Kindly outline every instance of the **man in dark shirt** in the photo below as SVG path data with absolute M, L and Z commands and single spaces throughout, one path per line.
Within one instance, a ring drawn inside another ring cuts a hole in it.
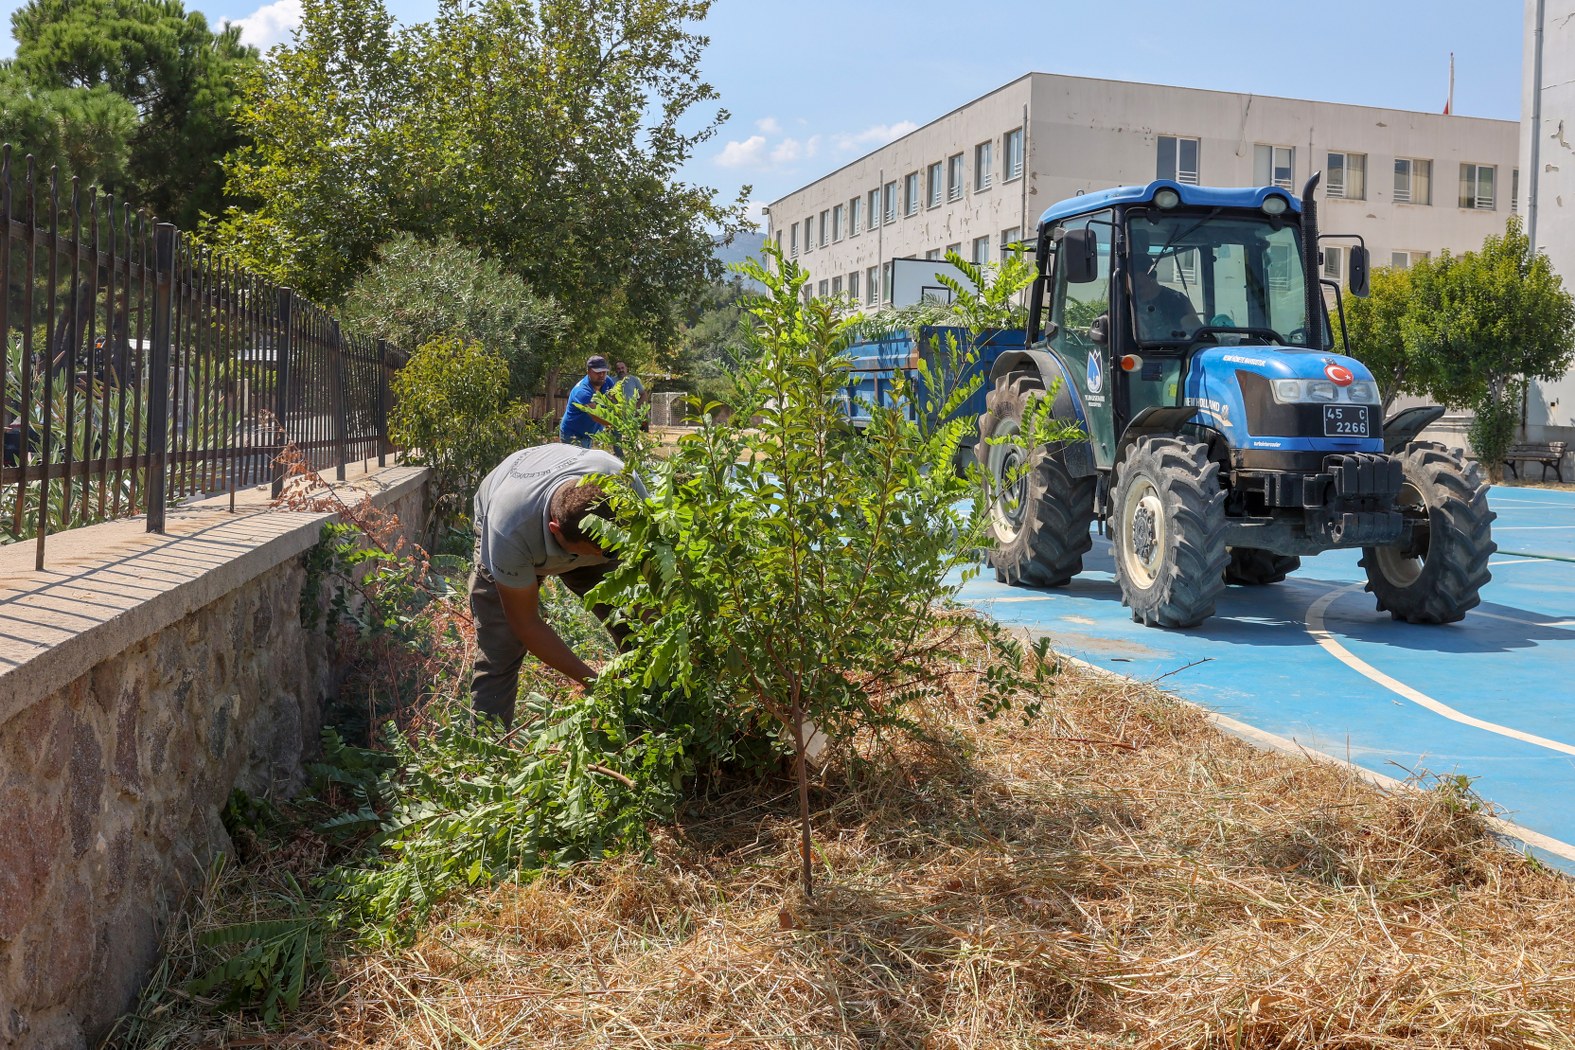
M 1178 290 L 1166 287 L 1159 282 L 1154 267 L 1154 260 L 1136 257 L 1133 261 L 1131 284 L 1137 335 L 1140 341 L 1159 341 L 1187 338 L 1203 324 L 1188 296 Z

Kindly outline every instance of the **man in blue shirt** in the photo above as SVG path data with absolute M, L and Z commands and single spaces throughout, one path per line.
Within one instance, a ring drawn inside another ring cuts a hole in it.
M 586 375 L 572 389 L 564 415 L 560 423 L 560 438 L 564 443 L 589 448 L 594 434 L 604 429 L 606 421 L 592 413 L 590 409 L 593 397 L 598 393 L 609 393 L 616 385 L 609 375 L 608 362 L 604 356 L 594 355 L 586 361 Z

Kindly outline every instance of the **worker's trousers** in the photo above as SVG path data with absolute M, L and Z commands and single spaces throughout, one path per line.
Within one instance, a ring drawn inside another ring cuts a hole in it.
M 473 705 L 478 716 L 492 717 L 508 727 L 513 724 L 521 667 L 526 650 L 508 622 L 493 578 L 481 564 L 478 555 L 473 561 L 469 584 L 469 599 L 475 627 L 477 648 L 472 685 Z M 570 591 L 583 598 L 613 567 L 613 562 L 570 570 L 558 577 Z M 621 624 L 611 624 L 608 629 L 621 648 L 629 630 Z M 611 606 L 599 604 L 592 608 L 593 613 L 606 625 L 613 610 Z M 546 579 L 538 581 L 545 587 Z

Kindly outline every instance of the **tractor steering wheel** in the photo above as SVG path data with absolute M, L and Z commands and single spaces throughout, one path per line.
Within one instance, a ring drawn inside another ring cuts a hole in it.
M 1252 326 L 1209 325 L 1198 328 L 1193 334 L 1194 341 L 1210 338 L 1218 344 L 1218 335 L 1235 333 L 1258 337 L 1276 345 L 1287 345 L 1284 338 L 1272 328 Z

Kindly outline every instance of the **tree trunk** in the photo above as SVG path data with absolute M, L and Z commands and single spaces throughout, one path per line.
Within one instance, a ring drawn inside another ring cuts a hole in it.
M 804 718 L 799 693 L 795 687 L 791 710 L 795 755 L 795 777 L 797 781 L 801 827 L 801 873 L 806 898 L 813 898 L 811 858 L 811 826 L 808 795 L 806 749 L 804 735 Z

